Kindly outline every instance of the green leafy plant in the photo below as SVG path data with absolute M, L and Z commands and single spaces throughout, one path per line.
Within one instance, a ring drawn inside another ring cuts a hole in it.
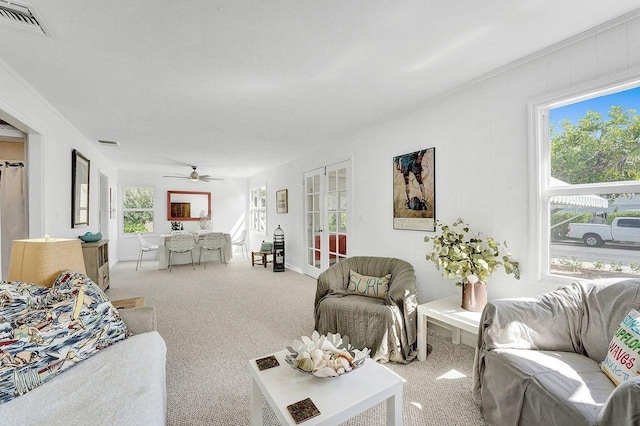
M 623 266 L 622 262 L 613 262 L 613 260 L 610 264 L 610 270 L 612 271 L 621 272 L 622 270 L 622 266 Z
M 602 261 L 598 260 L 594 262 L 593 265 L 596 270 L 603 270 L 605 267 L 605 263 Z
M 640 271 L 640 264 L 633 262 L 629 264 L 629 266 L 632 272 L 637 273 L 639 273 Z
M 577 272 L 583 266 L 583 262 L 582 260 L 577 258 L 578 257 L 572 257 L 571 259 L 563 258 L 558 259 L 558 263 L 564 266 L 569 267 L 572 272 Z
M 583 261 L 579 259 L 576 257 L 572 257 L 571 262 L 572 273 L 573 272 L 577 272 L 583 265 Z
M 440 229 L 440 235 L 424 238 L 424 242 L 432 242 L 433 246 L 426 258 L 432 261 L 445 278 L 463 278 L 455 285 L 461 285 L 465 282 L 487 281 L 488 277 L 498 268 L 502 266 L 507 274 L 513 274 L 516 279 L 520 279 L 519 263 L 511 259 L 511 255 L 507 250 L 507 243 L 503 242 L 504 250 L 501 244 L 490 237 L 483 237 L 470 231 L 469 225 L 461 219 L 457 219 L 451 226 L 436 221 L 435 226 Z

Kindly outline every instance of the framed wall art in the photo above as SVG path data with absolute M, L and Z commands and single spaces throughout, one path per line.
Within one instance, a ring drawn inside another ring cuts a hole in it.
M 110 187 L 109 190 L 109 215 L 110 219 L 115 219 L 116 217 L 116 199 L 117 201 L 116 193 L 116 189 Z
M 80 226 L 85 226 L 89 224 L 89 205 L 90 183 L 90 161 L 74 148 L 72 151 L 72 186 L 71 209 L 72 213 L 71 222 L 72 228 Z
M 433 147 L 393 157 L 393 225 L 394 229 L 408 230 L 435 231 L 435 148 Z
M 282 190 L 276 191 L 276 213 L 288 213 L 288 192 L 287 188 Z

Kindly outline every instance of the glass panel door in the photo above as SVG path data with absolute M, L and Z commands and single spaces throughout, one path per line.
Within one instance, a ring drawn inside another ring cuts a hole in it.
M 325 169 L 321 168 L 304 173 L 305 213 L 306 245 L 306 252 L 307 261 L 305 267 L 305 273 L 316 278 L 321 271 L 323 260 L 323 250 L 325 243 L 322 238 L 323 224 L 322 212 L 324 207 L 322 194 Z
M 347 161 L 307 172 L 304 176 L 306 242 L 307 259 L 305 273 L 316 278 L 323 270 L 347 257 L 347 236 L 350 202 L 349 197 L 348 182 L 350 174 L 350 162 Z
M 329 248 L 328 257 L 330 266 L 346 258 L 347 252 L 347 208 L 349 204 L 348 199 L 347 183 L 348 165 L 341 163 L 340 164 L 327 167 L 327 205 Z

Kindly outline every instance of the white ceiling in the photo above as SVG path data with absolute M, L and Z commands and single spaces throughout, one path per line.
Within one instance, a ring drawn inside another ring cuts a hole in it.
M 90 140 L 118 140 L 120 148 L 99 148 L 123 169 L 142 168 L 184 173 L 192 171 L 185 165 L 198 164 L 200 172 L 218 176 L 249 176 L 303 155 L 321 144 L 357 131 L 363 127 L 418 107 L 430 98 L 506 64 L 638 8 L 638 0 L 465 0 L 451 1 L 293 0 L 182 0 L 28 0 L 53 35 L 49 37 L 0 25 L 0 58 L 25 79 Z

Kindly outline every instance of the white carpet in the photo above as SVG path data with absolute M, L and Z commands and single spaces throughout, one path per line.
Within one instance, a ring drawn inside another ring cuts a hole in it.
M 142 269 L 135 271 L 135 262 L 122 262 L 111 269 L 111 287 L 107 293 L 111 299 L 144 296 L 147 305 L 155 306 L 158 317 L 158 330 L 167 343 L 167 419 L 169 425 L 248 425 L 250 417 L 250 380 L 248 360 L 281 350 L 295 339 L 313 332 L 313 302 L 315 294 L 315 279 L 290 271 L 275 273 L 270 268 L 252 267 L 250 262 L 237 256 L 227 267 L 217 262 L 209 262 L 206 271 L 201 264 L 194 271 L 190 265 L 177 266 L 171 270 L 156 270 L 157 262 L 145 261 Z M 407 365 L 392 363 L 386 365 L 406 380 L 403 395 L 403 419 L 405 425 L 482 425 L 483 421 L 479 410 L 471 398 L 473 349 L 463 345 L 454 345 L 447 338 L 433 334 L 428 337 L 434 349 L 425 362 L 415 361 Z M 345 423 L 349 425 L 373 426 L 385 424 L 385 404 L 379 404 Z M 273 413 L 266 405 L 263 409 L 265 425 L 278 425 Z

